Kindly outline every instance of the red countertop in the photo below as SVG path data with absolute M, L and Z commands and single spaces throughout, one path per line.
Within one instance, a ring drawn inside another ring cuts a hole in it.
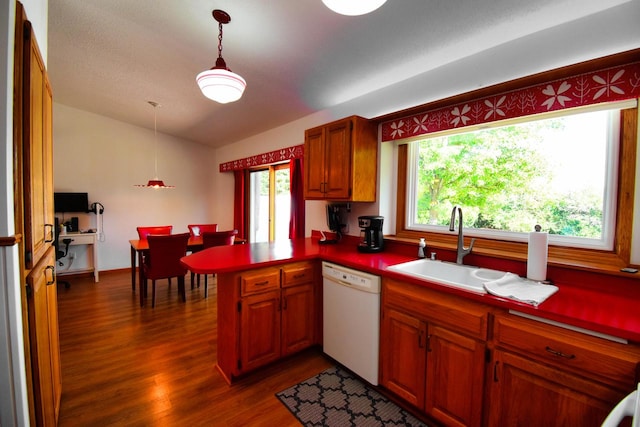
M 352 241 L 336 244 L 320 245 L 315 237 L 267 243 L 260 243 L 214 247 L 183 257 L 182 262 L 190 271 L 200 274 L 212 274 L 233 272 L 303 260 L 320 259 L 379 275 L 386 276 L 471 299 L 493 306 L 512 310 L 585 329 L 626 339 L 632 342 L 640 343 L 640 282 L 631 286 L 624 283 L 618 286 L 615 280 L 609 280 L 598 289 L 591 286 L 580 286 L 559 282 L 554 283 L 559 287 L 559 291 L 537 307 L 486 294 L 478 294 L 427 282 L 397 273 L 385 270 L 388 266 L 412 260 L 416 257 L 390 251 L 372 254 L 359 253 Z

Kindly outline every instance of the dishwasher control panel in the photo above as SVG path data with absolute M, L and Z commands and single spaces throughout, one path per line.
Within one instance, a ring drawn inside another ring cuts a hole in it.
M 355 287 L 364 291 L 375 293 L 380 293 L 380 277 L 367 273 L 355 270 L 345 267 L 325 262 L 323 262 L 322 273 L 324 278 L 339 282 L 344 285 Z

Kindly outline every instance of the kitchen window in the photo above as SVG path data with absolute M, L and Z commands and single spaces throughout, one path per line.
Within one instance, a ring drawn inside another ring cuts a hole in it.
M 473 128 L 455 129 L 399 142 L 399 195 L 406 195 L 398 198 L 399 237 L 430 237 L 432 241 L 448 242 L 450 234 L 448 228 L 452 207 L 457 204 L 463 208 L 465 235 L 479 238 L 480 245 L 493 249 L 517 249 L 505 242 L 526 243 L 528 233 L 537 224 L 550 233 L 550 245 L 564 248 L 563 257 L 580 260 L 584 255 L 570 253 L 572 249 L 605 251 L 613 256 L 609 261 L 615 263 L 628 255 L 633 214 L 631 204 L 619 195 L 633 194 L 637 112 L 634 101 L 584 109 L 564 110 L 548 115 L 531 116 Z M 521 247 L 516 252 L 527 251 Z

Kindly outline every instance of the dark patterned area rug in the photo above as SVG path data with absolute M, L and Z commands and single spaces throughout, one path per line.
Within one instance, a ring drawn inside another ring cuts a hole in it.
M 276 394 L 281 401 L 304 426 L 334 426 L 338 427 L 353 426 L 406 426 L 427 427 L 422 422 L 387 399 L 368 385 L 356 378 L 349 372 L 339 367 L 333 367 L 309 379 Z

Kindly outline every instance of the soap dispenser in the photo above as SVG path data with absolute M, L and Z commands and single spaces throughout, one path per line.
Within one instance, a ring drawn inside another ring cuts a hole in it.
M 418 246 L 418 258 L 424 258 L 427 256 L 425 255 L 426 249 L 426 243 L 425 238 L 420 238 L 420 240 Z

